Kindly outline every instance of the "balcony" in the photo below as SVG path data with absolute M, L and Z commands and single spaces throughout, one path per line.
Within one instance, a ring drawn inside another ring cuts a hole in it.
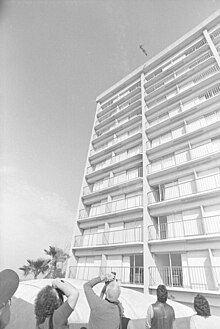
M 88 175 L 99 170 L 101 170 L 111 165 L 117 164 L 121 162 L 122 161 L 129 159 L 134 156 L 138 154 L 142 154 L 142 147 L 138 147 L 136 150 L 130 153 L 126 151 L 126 152 L 120 154 L 112 157 L 94 166 L 91 166 L 87 168 L 87 175 Z
M 164 87 L 171 83 L 171 82 L 179 80 L 179 78 L 184 76 L 187 72 L 187 77 L 193 71 L 198 68 L 202 69 L 201 68 L 201 64 L 203 66 L 208 63 L 210 58 L 213 58 L 213 55 L 211 51 L 209 51 L 204 54 L 198 58 L 187 65 L 178 69 L 159 82 L 147 89 L 146 88 L 145 94 L 148 98 L 148 99 L 155 96 L 155 94 L 161 93 L 164 88 L 162 87 Z
M 89 186 L 85 186 L 83 189 L 83 196 L 88 195 L 93 193 L 97 193 L 106 189 L 125 183 L 128 183 L 139 177 L 143 177 L 143 168 L 138 168 L 131 174 L 127 174 L 123 173 L 119 175 L 106 179 L 103 180 L 103 181 L 93 184 L 90 188 Z
M 109 214 L 133 209 L 138 208 L 143 206 L 142 195 L 143 194 L 138 194 L 140 195 L 133 196 L 128 198 L 116 200 L 117 201 L 108 202 L 92 206 L 91 206 L 89 210 L 87 212 L 84 208 L 79 211 L 79 219 L 83 219 L 91 217 L 95 217 Z
M 151 150 L 160 146 L 161 145 L 178 139 L 187 137 L 195 132 L 197 132 L 202 129 L 208 128 L 212 125 L 216 123 L 219 123 L 220 119 L 220 111 L 218 111 L 202 117 L 192 122 L 187 123 L 183 123 L 180 127 L 171 131 L 169 131 L 165 134 L 159 136 L 159 137 L 152 139 L 152 142 L 148 141 L 146 145 L 147 146 L 147 150 Z
M 139 104 L 140 105 L 141 101 L 140 96 L 139 94 L 134 96 L 128 100 L 125 101 L 121 104 L 116 106 L 113 110 L 109 110 L 106 114 L 99 118 L 95 121 L 95 129 L 97 130 L 104 126 L 112 121 L 112 119 L 121 115 L 123 113 L 119 113 L 127 109 L 128 112 L 128 108 L 133 109 Z M 118 114 L 120 115 L 117 115 Z
M 148 237 L 149 241 L 156 240 L 162 241 L 162 240 L 183 238 L 199 236 L 204 235 L 204 236 L 211 235 L 220 235 L 220 215 L 215 215 L 217 216 L 201 217 L 201 218 L 185 220 L 168 223 L 164 223 L 158 224 L 154 226 L 152 225 L 148 227 Z
M 149 267 L 150 286 L 157 287 L 159 284 L 163 284 L 169 287 L 178 288 L 182 288 L 196 290 L 219 290 L 220 278 L 220 267 L 218 266 L 213 267 L 199 266 L 163 266 L 159 267 Z
M 210 155 L 217 153 L 220 151 L 220 139 L 219 142 L 217 140 L 216 143 L 210 142 L 179 153 L 176 155 L 174 154 L 164 159 L 160 159 L 160 160 L 150 164 L 148 164 L 147 169 L 148 174 L 158 173 L 164 170 L 182 165 L 193 161 L 194 160 L 200 160 Z
M 84 248 L 99 247 L 103 247 L 111 245 L 121 245 L 138 244 L 143 242 L 143 228 L 141 227 L 135 227 L 133 228 L 125 229 L 121 230 L 117 230 L 105 232 L 87 234 L 85 235 L 75 236 L 74 247 L 72 248 Z
M 134 123 L 135 122 L 139 121 L 141 118 L 141 113 L 136 113 L 136 110 L 133 112 L 128 116 L 120 120 L 121 121 L 115 120 L 109 127 L 109 128 L 102 132 L 98 134 L 97 133 L 93 134 L 93 141 L 91 142 L 96 143 L 98 138 L 99 141 L 100 140 L 104 139 L 113 134 L 115 133 L 113 132 L 117 132 L 122 128 L 127 127 Z M 111 134 L 108 133 L 111 132 Z
M 212 99 L 220 94 L 220 85 L 209 90 L 186 102 L 183 102 L 173 109 L 160 116 L 155 120 L 146 123 L 146 128 L 149 132 L 153 128 L 158 129 L 157 125 L 158 127 L 163 121 L 165 126 L 169 120 L 172 120 L 172 118 L 183 116 L 185 112 L 187 112 L 200 105 L 200 104 L 204 104 L 204 106 L 208 105 L 209 100 L 213 100 Z
M 127 131 L 126 134 L 124 134 L 121 136 L 116 137 L 112 139 L 111 140 L 100 147 L 95 149 L 91 149 L 90 153 L 90 157 L 94 155 L 111 147 L 112 146 L 116 145 L 116 144 L 126 140 L 132 136 L 138 135 L 137 134 L 142 132 L 141 128 L 139 127 L 135 129 L 130 131 Z
M 202 38 L 202 39 L 198 41 L 193 45 L 191 46 L 182 53 L 177 56 L 176 56 L 169 61 L 165 66 L 159 68 L 145 78 L 146 81 L 145 86 L 154 83 L 155 80 L 161 79 L 161 77 L 164 73 L 167 74 L 168 69 L 173 69 L 174 66 L 181 65 L 183 61 L 185 62 L 193 56 L 194 57 L 198 57 L 200 53 L 205 50 L 203 49 L 208 46 L 205 38 Z
M 210 36 L 212 40 L 213 40 L 220 36 L 220 29 L 219 25 L 216 29 L 215 27 L 215 30 L 211 32 Z
M 155 190 L 148 193 L 148 203 L 149 205 L 162 202 L 164 201 L 175 200 L 175 199 L 179 200 L 180 198 L 189 197 L 193 195 L 198 195 L 203 192 L 215 191 L 220 188 L 220 174 L 219 172 L 212 175 L 206 176 L 192 180 L 187 181 L 182 183 L 173 182 L 172 186 L 162 186 L 158 189 Z
M 168 94 L 161 96 L 155 100 L 154 100 L 147 104 L 147 110 L 152 110 L 150 109 L 158 110 L 161 105 L 166 102 L 177 98 L 181 95 L 187 91 L 192 89 L 195 86 L 218 74 L 219 70 L 219 69 L 218 65 L 214 65 L 198 75 L 194 77 L 193 78 L 192 80 L 178 86 L 176 86 L 176 89 L 172 91 Z M 145 96 L 145 101 L 147 102 L 148 101 L 147 96 Z
M 98 114 L 101 114 L 108 111 L 113 109 L 115 107 L 120 103 L 125 101 L 130 97 L 134 95 L 139 89 L 139 91 L 141 90 L 140 83 L 139 81 L 139 83 L 132 86 L 128 89 L 122 92 L 113 98 L 105 104 L 101 105 L 101 106 L 98 110 Z
M 144 268 L 142 267 L 126 267 L 108 266 L 104 267 L 96 266 L 70 266 L 70 269 L 69 278 L 71 278 L 88 281 L 95 277 L 100 276 L 101 273 L 105 273 L 116 272 L 116 277 L 122 284 L 127 285 L 143 285 L 144 281 Z

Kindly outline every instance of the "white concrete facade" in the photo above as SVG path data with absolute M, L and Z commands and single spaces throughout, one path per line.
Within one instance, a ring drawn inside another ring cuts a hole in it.
M 216 296 L 220 296 L 220 130 L 220 10 L 182 38 L 129 75 L 97 98 L 97 108 L 81 192 L 67 276 L 79 279 L 88 279 L 97 275 L 102 271 L 115 271 L 123 285 L 140 290 L 153 292 L 160 282 L 166 284 L 174 298 L 187 302 L 196 291 L 207 294 L 213 305 L 219 307 Z

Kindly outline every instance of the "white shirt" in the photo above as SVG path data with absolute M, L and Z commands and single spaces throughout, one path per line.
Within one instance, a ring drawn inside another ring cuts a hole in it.
M 219 329 L 220 327 L 220 317 L 216 316 L 211 316 L 205 317 L 198 315 L 193 315 L 190 320 L 190 329 Z

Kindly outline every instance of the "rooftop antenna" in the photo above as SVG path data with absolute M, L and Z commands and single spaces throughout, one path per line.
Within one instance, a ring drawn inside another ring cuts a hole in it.
M 147 55 L 147 53 L 143 46 L 144 45 L 140 45 L 139 47 L 141 50 L 145 55 L 146 57 Z

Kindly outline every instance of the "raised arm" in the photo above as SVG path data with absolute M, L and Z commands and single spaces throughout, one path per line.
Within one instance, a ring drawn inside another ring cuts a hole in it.
M 102 275 L 93 279 L 89 281 L 84 284 L 84 291 L 90 308 L 94 308 L 99 304 L 102 299 L 96 294 L 95 293 L 92 288 L 97 284 L 104 281 L 108 280 L 110 281 L 114 279 L 114 276 L 111 274 L 105 274 L 107 275 Z
M 64 279 L 56 279 L 52 281 L 52 284 L 54 288 L 57 288 L 61 290 L 67 298 L 67 301 L 69 305 L 72 309 L 74 309 L 77 302 L 79 296 L 79 292 L 78 289 L 68 282 L 63 280 Z

